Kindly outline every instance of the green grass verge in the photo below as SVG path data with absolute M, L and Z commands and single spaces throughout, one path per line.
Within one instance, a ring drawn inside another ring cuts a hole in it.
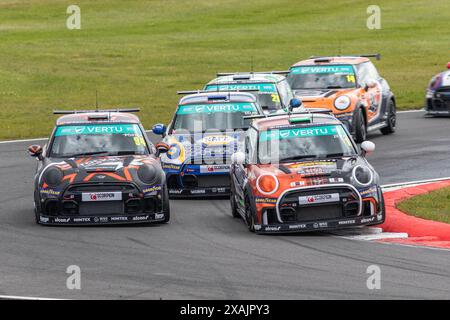
M 1 0 L 0 6 L 0 139 L 45 136 L 49 134 L 55 119 L 50 112 L 55 108 L 88 108 L 94 106 L 96 89 L 101 107 L 122 106 L 140 106 L 142 110 L 140 117 L 147 128 L 156 122 L 169 122 L 177 101 L 176 90 L 199 88 L 213 77 L 217 71 L 249 71 L 252 56 L 256 70 L 285 69 L 295 62 L 311 55 L 351 54 L 381 52 L 382 60 L 376 63 L 381 74 L 388 79 L 397 97 L 400 109 L 422 107 L 425 88 L 431 76 L 442 70 L 449 59 L 450 37 L 448 30 L 450 4 L 448 0 L 416 0 L 404 1 L 380 0 L 375 3 L 382 8 L 382 30 L 368 30 L 366 25 L 368 1 L 350 0 L 339 1 L 245 0 L 198 0 L 192 1 L 170 0 L 119 0 L 105 1 L 85 0 L 75 1 L 81 8 L 81 30 L 67 30 L 66 25 L 66 8 L 74 1 L 46 0 L 21 1 L 15 0 Z
M 450 223 L 450 187 L 445 188 L 441 189 L 425 194 L 416 196 L 401 202 L 397 207 L 402 211 L 411 215 L 425 219 L 438 221 L 446 223 Z

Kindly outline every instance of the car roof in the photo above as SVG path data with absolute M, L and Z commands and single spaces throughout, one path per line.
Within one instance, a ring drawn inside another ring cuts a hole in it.
M 353 56 L 337 56 L 333 57 L 322 57 L 312 58 L 300 61 L 296 63 L 291 67 L 314 65 L 327 65 L 346 64 L 355 65 L 370 61 L 370 59 L 365 57 Z M 318 60 L 323 60 L 319 62 Z
M 182 97 L 179 102 L 179 105 L 195 104 L 202 103 L 221 103 L 240 102 L 244 102 L 257 103 L 256 97 L 252 94 L 247 92 L 239 92 L 235 91 L 229 92 L 223 91 L 217 92 L 214 91 L 206 93 L 200 93 L 192 94 Z
M 94 124 L 101 123 L 103 124 L 108 123 L 122 123 L 139 124 L 140 122 L 139 118 L 135 114 L 116 112 L 91 112 L 74 113 L 62 116 L 56 120 L 56 125 L 83 124 Z
M 285 79 L 285 76 L 279 74 L 265 73 L 237 73 L 237 74 L 222 76 L 216 78 L 207 83 L 207 85 L 225 84 L 232 83 L 277 83 Z
M 319 113 L 300 112 L 298 113 L 293 113 L 290 115 L 286 114 L 277 116 L 272 116 L 253 120 L 252 126 L 259 131 L 263 130 L 267 130 L 272 128 L 291 127 L 296 127 L 296 128 L 304 126 L 306 127 L 311 125 L 334 124 L 341 124 L 341 122 L 332 115 Z M 305 118 L 310 117 L 310 121 L 306 123 L 297 122 L 295 123 L 290 123 L 289 119 L 301 118 Z

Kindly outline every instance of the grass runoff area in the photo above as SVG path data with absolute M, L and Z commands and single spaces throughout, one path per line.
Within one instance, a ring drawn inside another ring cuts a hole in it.
M 66 29 L 67 9 L 74 1 L 48 0 L 0 0 L 0 139 L 48 136 L 57 118 L 50 113 L 54 109 L 92 108 L 95 104 L 95 93 L 98 89 L 100 107 L 141 107 L 140 117 L 147 129 L 157 122 L 167 123 L 173 114 L 178 98 L 176 91 L 200 88 L 219 71 L 250 71 L 252 56 L 255 70 L 284 70 L 294 63 L 311 55 L 355 54 L 380 52 L 383 60 L 375 62 L 380 72 L 389 82 L 397 97 L 399 109 L 419 108 L 423 106 L 425 90 L 431 77 L 444 69 L 449 59 L 450 45 L 449 21 L 450 17 L 450 0 L 411 0 L 407 1 L 379 0 L 375 4 L 381 7 L 381 30 L 369 30 L 366 26 L 367 8 L 373 1 L 344 0 L 301 1 L 285 0 L 160 0 L 156 1 L 130 0 L 97 1 L 83 0 L 75 2 L 81 9 L 81 30 Z
M 400 210 L 411 215 L 425 219 L 438 221 L 446 223 L 450 223 L 450 187 L 446 187 L 426 194 L 415 196 L 411 198 L 401 202 L 398 206 Z

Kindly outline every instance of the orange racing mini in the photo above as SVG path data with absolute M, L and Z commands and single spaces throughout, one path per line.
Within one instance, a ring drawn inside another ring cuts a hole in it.
M 328 108 L 346 125 L 358 143 L 365 140 L 367 132 L 379 130 L 384 134 L 390 134 L 394 132 L 396 127 L 396 107 L 395 98 L 386 80 L 380 76 L 377 70 L 368 57 L 380 58 L 380 54 L 360 56 L 316 57 L 301 61 L 293 65 L 290 69 L 287 79 L 296 96 L 302 100 L 305 108 Z
M 315 113 L 295 113 L 295 114 L 270 117 L 254 120 L 246 135 L 245 152 L 237 152 L 232 155 L 231 176 L 231 205 L 233 217 L 242 217 L 250 230 L 259 233 L 294 232 L 338 229 L 352 226 L 381 224 L 385 218 L 385 210 L 383 197 L 379 182 L 379 176 L 365 158 L 366 154 L 372 152 L 375 146 L 371 141 L 362 142 L 360 152 L 344 125 L 331 115 Z

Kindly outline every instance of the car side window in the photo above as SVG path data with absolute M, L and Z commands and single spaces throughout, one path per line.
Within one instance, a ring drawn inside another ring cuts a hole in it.
M 247 132 L 245 144 L 246 163 L 256 163 L 256 149 L 257 133 L 255 129 L 254 128 L 250 128 Z
M 358 81 L 361 86 L 365 86 L 367 82 L 367 80 L 371 79 L 374 80 L 378 80 L 380 77 L 375 67 L 372 63 L 373 62 L 366 62 L 357 66 L 357 71 Z
M 294 96 L 291 88 L 286 79 L 284 79 L 278 83 L 278 88 L 279 92 L 282 102 L 283 106 L 288 106 L 291 99 L 295 97 Z

